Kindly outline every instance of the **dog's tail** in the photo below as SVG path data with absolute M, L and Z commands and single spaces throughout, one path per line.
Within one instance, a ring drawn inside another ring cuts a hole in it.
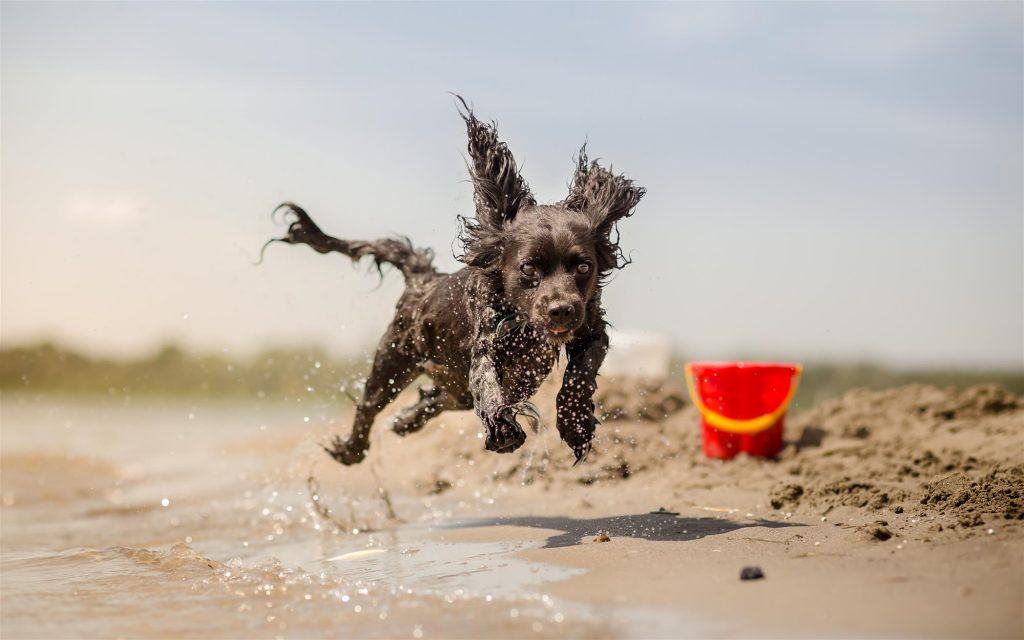
M 407 279 L 416 275 L 437 273 L 432 263 L 433 253 L 430 249 L 415 248 L 408 238 L 388 238 L 371 241 L 343 240 L 325 234 L 312 220 L 305 210 L 289 201 L 275 207 L 274 214 L 283 209 L 286 221 L 290 219 L 287 234 L 283 237 L 269 240 L 260 252 L 260 262 L 267 246 L 275 242 L 282 242 L 290 244 L 306 244 L 320 253 L 340 252 L 355 261 L 367 256 L 372 256 L 379 273 L 382 264 L 390 264 L 400 270 Z

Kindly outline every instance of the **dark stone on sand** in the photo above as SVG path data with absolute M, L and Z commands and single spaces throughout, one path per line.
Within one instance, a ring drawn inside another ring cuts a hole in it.
M 675 512 L 667 509 L 664 507 L 660 507 L 657 511 L 650 512 L 651 515 L 659 515 L 674 516 L 678 516 L 680 512 Z
M 747 566 L 742 569 L 740 575 L 740 579 L 745 581 L 748 580 L 754 580 L 763 579 L 765 576 L 761 568 L 757 566 Z

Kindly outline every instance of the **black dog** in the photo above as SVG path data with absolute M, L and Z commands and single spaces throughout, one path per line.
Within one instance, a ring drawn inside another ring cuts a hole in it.
M 379 344 L 350 435 L 344 440 L 336 436 L 327 451 L 345 466 L 363 461 L 369 446 L 369 434 L 375 417 L 416 377 L 425 373 L 435 383 L 421 388 L 419 401 L 394 417 L 392 429 L 401 436 L 420 430 L 429 419 L 448 409 L 475 409 L 486 429 L 486 449 L 501 453 L 516 451 L 527 438 L 516 417 L 532 408 L 527 402 L 550 371 L 563 345 L 569 361 L 557 400 L 557 429 L 580 462 L 588 454 L 597 421 L 592 400 L 598 370 L 609 347 L 599 293 L 608 275 L 628 262 L 619 250 L 616 223 L 631 214 L 646 190 L 588 160 L 583 147 L 567 199 L 552 205 L 537 205 L 507 146 L 498 139 L 495 125 L 480 122 L 462 99 L 460 112 L 467 125 L 476 217 L 462 221 L 463 269 L 451 274 L 440 274 L 432 265 L 432 252 L 414 248 L 408 239 L 385 239 L 367 242 L 338 239 L 324 234 L 302 208 L 288 202 L 281 205 L 292 218 L 286 237 L 270 241 L 309 245 L 320 253 L 339 252 L 355 260 L 372 255 L 378 269 L 384 263 L 396 266 L 405 276 L 406 288 L 397 304 L 394 318 Z

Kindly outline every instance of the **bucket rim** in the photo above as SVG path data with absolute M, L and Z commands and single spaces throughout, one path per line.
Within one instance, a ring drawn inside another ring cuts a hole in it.
M 726 369 L 730 368 L 749 369 L 789 369 L 798 371 L 802 369 L 802 364 L 791 362 L 770 362 L 748 361 L 691 361 L 686 364 L 687 367 L 692 367 L 704 369 Z

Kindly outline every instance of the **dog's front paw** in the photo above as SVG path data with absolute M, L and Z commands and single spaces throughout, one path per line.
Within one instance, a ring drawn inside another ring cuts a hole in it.
M 573 451 L 576 458 L 575 464 L 579 464 L 584 461 L 591 449 L 594 432 L 599 422 L 593 413 L 592 403 L 588 406 L 580 406 L 586 403 L 575 404 L 567 402 L 563 402 L 558 404 L 557 415 L 557 428 L 562 439 Z
M 357 440 L 350 437 L 344 440 L 338 436 L 334 436 L 329 447 L 323 447 L 326 452 L 334 459 L 338 462 L 347 466 L 359 463 L 365 458 L 367 451 L 368 443 L 362 440 Z
M 485 449 L 499 453 L 512 453 L 525 443 L 526 434 L 515 419 L 514 413 L 510 409 L 505 409 L 490 417 L 485 417 L 484 422 L 486 432 Z

